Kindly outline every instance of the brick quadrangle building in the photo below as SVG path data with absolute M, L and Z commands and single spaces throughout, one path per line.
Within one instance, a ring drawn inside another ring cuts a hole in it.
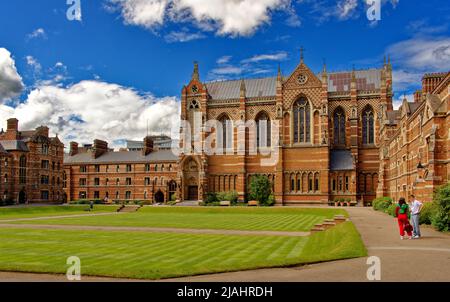
M 57 137 L 49 137 L 49 128 L 42 126 L 30 131 L 19 131 L 18 120 L 14 118 L 7 120 L 7 128 L 6 132 L 2 129 L 0 135 L 0 195 L 3 202 L 9 204 L 18 204 L 46 202 L 57 202 L 64 200 L 64 192 L 62 186 L 64 146 Z
M 238 145 L 237 122 L 255 121 L 257 125 L 263 122 L 278 122 L 276 137 L 280 139 L 278 144 L 269 133 L 246 133 L 245 146 L 252 140 L 267 140 L 267 145 L 278 151 L 279 157 L 275 164 L 267 166 L 260 164 L 265 155 L 233 152 L 225 155 L 209 154 L 203 149 L 191 153 L 196 142 L 180 130 L 180 153 L 176 154 L 169 149 L 154 145 L 154 139 L 147 137 L 142 144 L 134 142 L 138 147 L 117 151 L 109 150 L 106 142 L 97 140 L 87 148 L 78 148 L 78 143 L 72 143 L 65 159 L 64 185 L 69 200 L 90 199 L 143 200 L 161 202 L 171 200 L 203 200 L 208 192 L 237 191 L 241 200 L 246 200 L 251 178 L 255 175 L 266 175 L 272 182 L 277 205 L 315 204 L 324 206 L 333 200 L 343 198 L 363 204 L 383 195 L 396 198 L 412 192 L 424 200 L 430 200 L 433 189 L 449 180 L 449 74 L 424 75 L 423 89 L 416 93 L 416 100 L 412 103 L 404 102 L 399 110 L 394 110 L 392 103 L 392 65 L 387 61 L 378 69 L 328 72 L 325 66 L 319 74 L 313 73 L 305 63 L 302 56 L 301 62 L 290 75 L 284 77 L 279 69 L 277 77 L 211 82 L 201 82 L 197 63 L 190 81 L 181 91 L 181 121 L 187 121 L 193 129 L 200 123 L 199 142 L 203 143 L 216 134 L 205 127 L 207 121 L 214 120 L 225 126 L 232 123 L 232 132 L 224 131 L 225 150 Z

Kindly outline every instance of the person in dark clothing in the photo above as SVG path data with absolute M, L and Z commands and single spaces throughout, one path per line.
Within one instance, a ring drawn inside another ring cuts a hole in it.
M 400 235 L 400 239 L 403 240 L 405 235 L 405 230 L 410 240 L 411 238 L 412 240 L 412 227 L 409 221 L 410 216 L 410 212 L 409 207 L 404 198 L 400 198 L 397 206 L 395 212 L 395 217 L 397 217 L 399 227 Z

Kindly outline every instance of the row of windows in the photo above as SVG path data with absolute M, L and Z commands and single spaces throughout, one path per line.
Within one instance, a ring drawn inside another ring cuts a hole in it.
M 153 181 L 151 178 L 147 177 L 145 178 L 144 179 L 144 183 L 146 186 L 155 185 L 161 185 L 161 186 L 165 185 L 165 180 L 163 176 L 159 179 L 156 177 Z M 85 178 L 80 178 L 79 181 L 79 186 L 82 187 L 86 187 L 87 185 L 87 179 Z M 127 186 L 131 186 L 132 184 L 132 178 L 126 178 L 125 181 L 125 185 Z M 101 184 L 100 178 L 94 178 L 94 186 L 100 186 Z M 107 186 L 111 185 L 110 180 L 107 178 L 105 181 L 104 185 Z M 115 181 L 115 185 L 117 186 L 121 185 L 120 180 L 118 177 Z M 58 180 L 59 182 L 59 177 Z
M 320 189 L 320 173 L 318 172 L 303 173 L 299 172 L 300 173 L 291 173 L 289 176 L 289 182 L 286 183 L 289 187 L 288 192 L 295 193 L 318 192 Z
M 293 111 L 293 139 L 294 143 L 311 143 L 311 106 L 308 100 L 302 97 L 294 104 Z M 375 140 L 374 117 L 374 109 L 369 105 L 364 108 L 362 115 L 362 144 L 367 145 L 374 144 Z M 271 126 L 270 119 L 265 112 L 261 112 L 255 119 L 257 128 L 257 146 L 262 147 L 271 146 Z M 343 108 L 339 106 L 334 112 L 333 117 L 333 123 L 334 145 L 346 145 L 346 116 Z M 222 125 L 222 140 L 224 149 L 230 149 L 232 142 L 228 140 L 227 136 L 230 132 L 230 127 L 231 123 L 230 119 L 226 114 L 218 119 Z
M 168 189 L 169 196 L 171 196 L 176 193 L 176 182 L 172 181 L 169 184 L 169 191 Z M 85 191 L 80 191 L 79 194 L 79 199 L 87 199 L 88 197 L 87 192 Z M 126 191 L 124 196 L 126 200 L 130 200 L 132 197 L 132 191 Z M 100 195 L 100 191 L 94 191 L 94 195 L 93 197 L 94 199 L 98 199 L 102 198 Z M 120 192 L 116 191 L 114 195 L 116 200 L 121 198 Z M 144 199 L 148 199 L 148 192 L 144 190 Z M 104 198 L 110 198 L 110 195 L 108 191 L 105 194 Z M 158 193 L 160 192 L 163 193 L 159 190 Z
M 159 165 L 154 165 L 153 168 L 150 164 L 146 164 L 144 168 L 145 172 L 155 171 L 156 172 L 160 172 L 169 171 L 169 172 L 173 171 L 173 168 L 171 164 L 167 166 L 163 165 L 165 164 Z M 80 166 L 80 172 L 83 173 L 87 173 L 88 169 L 88 166 Z M 101 166 L 99 165 L 95 165 L 93 170 L 97 173 L 101 173 Z M 126 165 L 125 171 L 128 172 L 132 172 L 133 170 L 133 165 Z M 115 170 L 115 172 L 120 172 L 121 168 L 121 166 L 120 165 L 116 165 Z M 109 166 L 110 165 L 106 165 L 105 168 L 105 172 L 109 172 L 110 171 Z
M 41 163 L 41 169 L 49 169 L 50 167 L 50 162 L 47 160 L 42 160 Z M 57 162 L 58 163 L 52 162 L 52 170 L 56 170 L 55 169 L 59 171 L 60 169 L 60 164 L 61 163 Z

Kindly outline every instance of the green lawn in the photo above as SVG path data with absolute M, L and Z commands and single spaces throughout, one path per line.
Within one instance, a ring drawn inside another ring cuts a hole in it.
M 316 208 L 312 209 L 302 208 L 244 208 L 240 207 L 232 208 L 202 208 L 198 207 L 194 208 L 174 207 L 146 207 L 135 213 L 129 213 L 117 215 L 105 216 L 80 217 L 55 219 L 49 219 L 33 221 L 33 224 L 89 225 L 90 226 L 114 226 L 161 227 L 182 228 L 205 229 L 242 230 L 248 230 L 289 231 L 309 231 L 314 224 L 323 222 L 324 219 L 331 218 L 337 214 L 348 215 L 343 209 Z M 23 221 L 16 224 L 27 223 L 31 223 L 27 221 Z
M 347 258 L 367 256 L 367 254 L 359 235 L 351 222 L 346 222 L 324 232 L 313 234 L 307 237 L 267 236 L 245 235 L 213 235 L 161 233 L 47 230 L 11 229 L 5 229 L 0 232 L 0 270 L 54 273 L 66 273 L 66 257 L 77 256 L 81 259 L 81 273 L 87 275 L 154 279 L 181 276 L 289 265 Z M 257 218 L 243 224 L 248 228 L 252 227 L 266 229 Z M 263 211 L 253 216 L 268 218 L 272 229 L 277 226 L 271 215 Z M 280 211 L 278 223 L 285 228 L 287 224 L 283 220 L 286 215 L 294 220 L 295 214 L 291 217 L 284 211 Z M 233 221 L 232 223 L 241 222 L 253 217 L 248 213 L 243 213 L 244 217 Z M 102 216 L 99 221 L 110 217 Z M 222 225 L 220 220 L 215 226 Z M 299 224 L 293 223 L 295 229 Z
M 89 205 L 75 206 L 38 206 L 22 207 L 4 208 L 0 208 L 0 222 L 5 219 L 26 218 L 30 218 L 46 216 L 72 215 L 81 214 L 87 214 L 92 213 L 85 210 L 89 209 Z M 95 205 L 93 213 L 108 212 L 114 212 L 118 210 L 118 206 L 113 206 Z

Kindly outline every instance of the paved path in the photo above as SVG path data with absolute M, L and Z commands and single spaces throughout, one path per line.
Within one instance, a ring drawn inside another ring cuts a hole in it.
M 249 235 L 253 236 L 257 235 L 262 236 L 275 236 L 304 237 L 309 236 L 311 232 L 295 232 L 273 231 L 256 231 L 234 230 L 198 229 L 176 228 L 148 227 L 137 227 L 103 226 L 68 225 L 56 225 L 34 224 L 5 224 L 0 222 L 0 228 L 29 229 L 40 229 L 63 230 L 84 230 L 107 231 L 144 232 L 173 233 L 200 234 L 241 235 Z
M 351 219 L 355 224 L 361 234 L 370 256 L 378 256 L 381 261 L 381 281 L 450 281 L 450 235 L 437 232 L 429 228 L 422 228 L 423 238 L 418 240 L 400 240 L 395 219 L 385 214 L 374 211 L 368 208 L 347 208 Z M 369 266 L 366 264 L 367 258 L 359 258 L 288 268 L 279 268 L 254 270 L 171 279 L 166 281 L 187 281 L 191 282 L 204 281 L 222 281 L 226 282 L 247 281 L 340 281 L 367 281 L 366 273 Z M 7 273 L 0 272 L 0 281 L 65 281 L 64 276 L 35 274 Z M 84 281 L 130 281 L 117 279 L 99 278 L 85 278 Z

